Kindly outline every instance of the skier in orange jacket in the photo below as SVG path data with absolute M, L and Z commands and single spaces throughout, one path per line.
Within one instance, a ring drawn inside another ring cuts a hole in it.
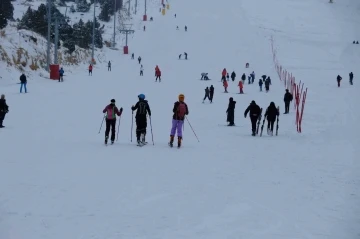
M 240 90 L 240 94 L 241 94 L 245 93 L 243 91 L 243 82 L 240 80 L 238 85 Z

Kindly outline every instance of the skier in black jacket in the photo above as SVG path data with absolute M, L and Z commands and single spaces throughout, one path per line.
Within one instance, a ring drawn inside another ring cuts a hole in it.
M 211 104 L 213 99 L 214 93 L 214 88 L 212 84 L 210 87 L 210 93 L 209 91 L 210 97 L 210 102 Z
M 210 101 L 211 101 L 210 96 L 210 92 L 209 87 L 206 87 L 205 92 L 205 98 L 204 96 L 203 102 L 204 104 L 205 99 L 208 98 L 209 100 Z
M 250 113 L 250 118 L 252 126 L 252 136 L 255 136 L 256 134 L 256 126 L 257 120 L 258 120 L 261 113 L 261 108 L 257 105 L 255 101 L 253 100 L 247 108 L 244 113 L 244 117 L 246 118 L 249 111 Z
M 337 82 L 339 88 L 340 86 L 340 85 L 342 78 L 339 74 L 337 77 Z
M 284 96 L 285 108 L 285 113 L 283 114 L 287 114 L 289 113 L 290 103 L 293 99 L 293 95 L 290 93 L 288 89 L 286 89 L 286 92 Z
M 20 89 L 20 93 L 22 93 L 22 90 L 24 86 L 25 92 L 26 94 L 27 92 L 27 79 L 24 73 L 20 76 L 20 85 L 21 83 Z
M 278 110 L 275 105 L 272 101 L 266 111 L 265 115 L 263 116 L 267 118 L 268 124 L 267 130 L 268 134 L 272 136 L 273 135 L 273 131 L 274 125 L 276 118 L 279 114 Z
M 151 116 L 151 111 L 149 106 L 148 101 L 145 100 L 145 96 L 144 94 L 140 94 L 139 96 L 138 94 L 139 101 L 135 104 L 136 105 L 131 107 L 132 111 L 137 110 L 135 118 L 136 118 L 136 123 L 137 127 L 136 130 L 137 142 L 140 146 L 140 144 L 145 144 L 145 140 L 147 124 L 147 115 L 148 113 L 150 118 Z
M 227 114 L 227 122 L 229 122 L 228 126 L 235 126 L 234 121 L 234 115 L 236 100 L 235 102 L 231 96 L 229 99 L 229 104 L 226 112 Z
M 243 83 L 245 83 L 246 77 L 245 73 L 244 72 L 242 76 L 241 77 L 242 82 L 243 80 Z
M 232 81 L 235 81 L 236 75 L 237 74 L 233 71 L 231 74 L 231 77 Z
M 352 86 L 353 84 L 353 72 L 350 72 L 349 75 L 349 81 Z
M 0 100 L 0 128 L 4 128 L 6 126 L 3 126 L 3 121 L 5 117 L 5 115 L 9 112 L 8 108 L 9 109 L 8 105 L 6 103 L 5 96 L 6 95 L 2 94 Z

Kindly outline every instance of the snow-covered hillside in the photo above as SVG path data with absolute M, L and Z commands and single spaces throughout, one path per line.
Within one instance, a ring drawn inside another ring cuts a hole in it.
M 352 239 L 360 237 L 360 198 L 358 122 L 359 117 L 358 104 L 360 45 L 353 45 L 351 41 L 360 39 L 356 26 L 360 24 L 359 5 L 358 1 L 346 0 L 331 4 L 321 0 L 288 1 L 242 0 L 207 1 L 169 0 L 170 8 L 163 17 L 159 11 L 159 2 L 147 9 L 155 21 L 141 22 L 142 12 L 133 18 L 136 32 L 129 42 L 129 52 L 135 54 L 134 60 L 116 50 L 107 50 L 101 63 L 96 65 L 92 76 L 88 76 L 86 67 L 71 68 L 71 75 L 65 67 L 64 83 L 41 78 L 28 82 L 29 93 L 20 95 L 18 83 L 0 83 L 1 93 L 5 93 L 10 109 L 4 121 L 5 128 L 0 129 L 0 239 L 88 239 L 169 239 L 233 239 L 237 238 L 256 239 Z M 283 111 L 284 87 L 274 68 L 270 42 L 272 36 L 275 42 L 280 63 L 309 87 L 303 122 L 303 134 L 296 133 L 294 107 L 288 115 L 280 115 L 279 136 L 270 136 L 264 133 L 263 137 L 252 137 L 249 116 L 245 119 L 243 112 L 253 99 L 265 109 L 272 100 Z M 188 119 L 192 127 L 185 121 L 183 148 L 168 148 L 173 106 L 180 93 L 184 94 L 190 111 Z M 147 140 L 149 144 L 140 148 L 134 143 L 135 127 L 130 108 L 135 104 L 139 93 L 145 94 L 152 111 L 152 117 L 148 121 Z M 117 106 L 125 108 L 119 124 L 119 140 L 110 146 L 104 146 L 104 128 L 98 133 L 103 117 L 102 111 L 112 98 L 116 98 Z M 238 94 L 237 84 L 242 73 L 248 74 L 255 70 L 257 81 L 262 74 L 271 75 L 272 83 L 269 93 L 259 92 L 258 86 L 245 84 L 244 95 Z M 224 93 L 220 77 L 223 68 L 237 73 L 237 80 L 229 83 L 228 94 Z M 226 127 L 226 113 L 229 97 L 237 101 L 235 113 L 235 127 Z M 202 103 L 204 88 L 212 84 L 215 88 L 214 103 Z M 162 83 L 155 82 L 154 69 L 157 64 L 162 72 Z M 200 72 L 208 72 L 212 81 L 200 81 Z M 142 57 L 144 76 L 139 76 L 140 64 L 135 60 L 138 56 Z M 354 71 L 354 85 L 349 86 L 347 74 Z M 335 77 L 339 74 L 344 77 L 341 87 L 337 87 Z M 188 60 L 178 60 L 178 54 L 188 53 Z M 112 61 L 112 71 L 107 70 L 107 61 Z M 245 62 L 250 62 L 250 68 L 245 68 Z M 142 31 L 142 24 L 146 24 L 146 31 Z M 191 128 L 200 139 L 199 143 Z

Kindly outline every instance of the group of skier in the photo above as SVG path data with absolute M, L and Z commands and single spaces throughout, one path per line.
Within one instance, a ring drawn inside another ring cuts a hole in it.
M 214 88 L 212 84 L 209 89 L 209 87 L 206 87 L 205 90 L 205 95 L 203 100 L 203 104 L 207 98 L 210 102 L 211 103 L 212 103 L 214 94 Z
M 149 116 L 151 126 L 151 110 L 148 102 L 145 98 L 145 94 L 139 94 L 137 103 L 131 107 L 132 112 L 136 111 L 135 115 L 136 127 L 136 138 L 138 146 L 143 146 L 147 144 L 146 140 L 147 128 L 147 117 Z M 182 94 L 180 94 L 177 101 L 174 104 L 173 110 L 172 125 L 170 133 L 170 137 L 169 146 L 173 147 L 175 135 L 177 135 L 178 140 L 177 145 L 180 149 L 182 142 L 182 130 L 185 118 L 189 113 L 188 107 L 184 100 L 185 100 L 185 96 Z M 105 145 L 109 144 L 108 143 L 109 135 L 111 130 L 111 137 L 110 135 L 111 144 L 113 144 L 115 140 L 116 126 L 116 116 L 120 117 L 123 112 L 123 108 L 118 109 L 115 99 L 111 99 L 110 104 L 103 109 L 104 117 L 105 122 L 106 120 L 105 141 Z
M 353 72 L 350 72 L 349 75 L 349 81 L 350 85 L 353 85 L 353 79 L 354 77 Z M 339 74 L 337 77 L 337 83 L 338 87 L 340 87 L 342 79 L 342 78 Z

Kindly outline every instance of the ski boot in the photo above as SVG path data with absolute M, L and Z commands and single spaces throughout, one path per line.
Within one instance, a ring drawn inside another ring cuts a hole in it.
M 114 143 L 114 141 L 111 141 L 111 145 L 115 144 Z
M 141 143 L 145 145 L 146 143 L 145 138 L 145 134 L 141 134 Z
M 256 136 L 256 131 L 252 131 L 252 136 Z
M 169 146 L 172 147 L 173 147 L 174 138 L 175 137 L 171 135 L 170 138 Z
M 181 146 L 182 141 L 182 137 L 179 137 L 178 135 L 178 148 L 182 147 Z
M 105 145 L 107 145 L 108 141 L 108 136 L 105 136 Z

